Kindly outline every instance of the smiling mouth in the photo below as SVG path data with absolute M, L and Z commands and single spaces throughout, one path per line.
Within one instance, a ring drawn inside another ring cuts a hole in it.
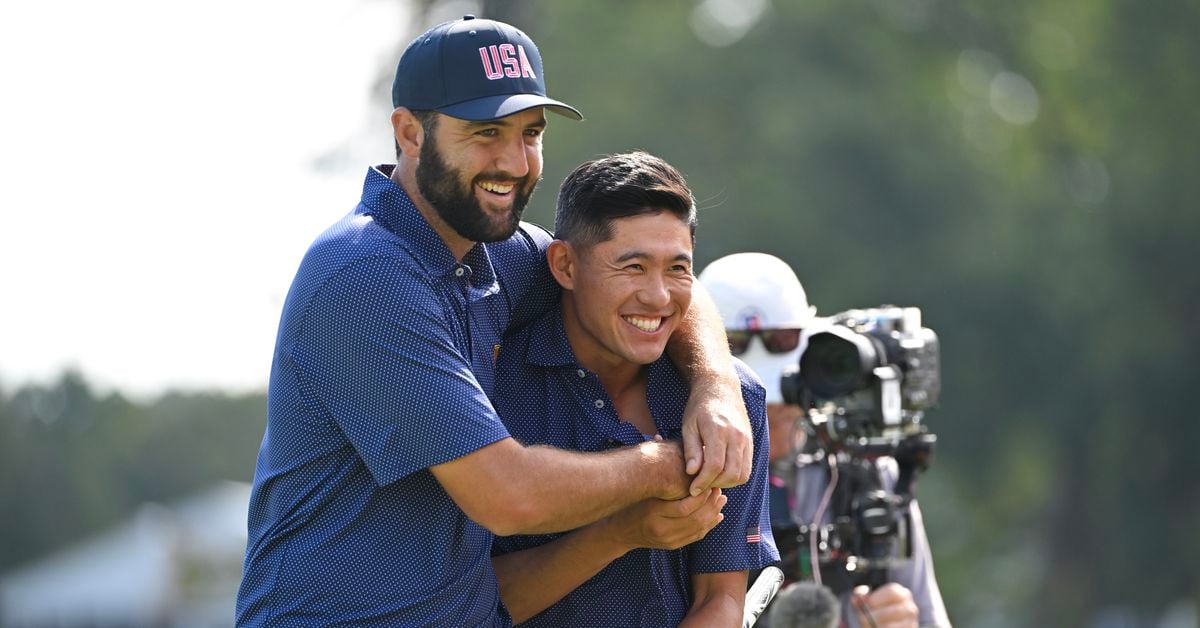
M 657 317 L 621 316 L 624 320 L 640 330 L 648 333 L 656 331 L 662 327 L 663 317 Z
M 513 191 L 515 187 L 515 183 L 501 183 L 489 181 L 480 181 L 477 185 L 485 191 L 501 195 L 506 195 Z

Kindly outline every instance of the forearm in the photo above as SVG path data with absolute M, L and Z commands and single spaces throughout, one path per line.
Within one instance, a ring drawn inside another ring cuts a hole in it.
M 527 447 L 526 472 L 517 474 L 514 469 L 512 482 L 526 485 L 520 491 L 526 495 L 530 510 L 519 533 L 530 534 L 556 532 L 574 529 L 594 522 L 638 501 L 653 497 L 672 499 L 686 496 L 688 477 L 684 474 L 682 458 L 676 443 L 645 443 L 641 445 L 597 454 L 586 454 L 545 447 Z
M 683 469 L 682 453 L 677 442 L 650 442 L 600 453 L 584 453 L 539 446 L 525 448 L 511 439 L 505 439 L 456 460 L 432 467 L 432 471 L 447 492 L 468 516 L 498 535 L 547 533 L 574 529 L 602 518 L 626 506 L 650 497 L 675 499 L 686 495 L 688 478 Z
M 693 575 L 693 603 L 683 621 L 679 624 L 680 628 L 688 627 L 692 628 L 723 627 L 740 628 L 743 617 L 748 574 L 747 570 L 733 572 L 699 573 Z
M 668 354 L 674 364 L 693 386 L 715 383 L 731 386 L 733 391 L 739 391 L 740 387 L 735 373 L 721 316 L 711 299 L 697 283 L 693 290 L 693 298 L 682 324 L 673 334 L 667 345 Z
M 709 596 L 693 605 L 678 628 L 701 628 L 724 627 L 736 628 L 741 626 L 744 612 L 744 593 L 740 596 L 733 592 L 721 592 Z
M 631 548 L 620 545 L 605 529 L 605 522 L 601 521 L 572 532 L 544 545 L 492 558 L 502 600 L 515 623 L 523 622 L 554 604 L 602 570 L 608 564 L 627 553 Z
M 753 455 L 750 425 L 739 379 L 730 355 L 722 319 L 711 299 L 697 283 L 693 290 L 693 298 L 682 326 L 674 332 L 667 347 L 672 361 L 689 381 L 691 394 L 684 415 L 682 430 L 687 471 L 695 476 L 690 489 L 693 495 L 711 487 L 726 488 L 739 485 L 748 479 Z

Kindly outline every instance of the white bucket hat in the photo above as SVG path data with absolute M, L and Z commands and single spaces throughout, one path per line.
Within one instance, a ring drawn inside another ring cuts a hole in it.
M 699 274 L 699 280 L 714 300 L 727 330 L 745 330 L 752 331 L 805 328 L 812 320 L 817 308 L 809 305 L 804 288 L 790 266 L 782 260 L 769 254 L 752 252 L 731 254 L 713 261 Z M 793 350 L 782 353 L 769 353 L 763 343 L 761 336 L 752 337 L 745 352 L 738 356 L 763 380 L 767 403 L 779 403 L 783 401 L 780 389 L 780 379 L 784 368 L 796 364 L 804 347 L 802 342 Z

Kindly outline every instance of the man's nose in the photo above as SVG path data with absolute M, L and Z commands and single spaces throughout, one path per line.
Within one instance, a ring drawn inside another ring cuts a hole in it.
M 655 274 L 650 274 L 646 278 L 639 292 L 639 297 L 642 302 L 653 307 L 664 307 L 670 302 L 671 298 L 670 291 L 666 283 L 662 277 Z
M 530 173 L 530 163 L 529 148 L 522 135 L 518 134 L 515 138 L 505 142 L 496 158 L 495 165 L 498 170 L 514 178 L 524 178 Z

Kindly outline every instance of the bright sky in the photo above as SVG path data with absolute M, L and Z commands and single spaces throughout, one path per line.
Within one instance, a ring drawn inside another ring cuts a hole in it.
M 212 0 L 186 3 L 155 0 L 25 0 L 0 7 L 0 83 L 4 92 L 0 129 L 0 384 L 8 390 L 29 380 L 46 381 L 71 365 L 100 387 L 148 396 L 168 387 L 251 389 L 265 387 L 280 308 L 296 266 L 312 237 L 355 205 L 367 165 L 391 160 L 386 97 L 371 98 L 371 85 L 409 37 L 407 16 L 398 0 Z M 317 161 L 335 166 L 317 171 Z

